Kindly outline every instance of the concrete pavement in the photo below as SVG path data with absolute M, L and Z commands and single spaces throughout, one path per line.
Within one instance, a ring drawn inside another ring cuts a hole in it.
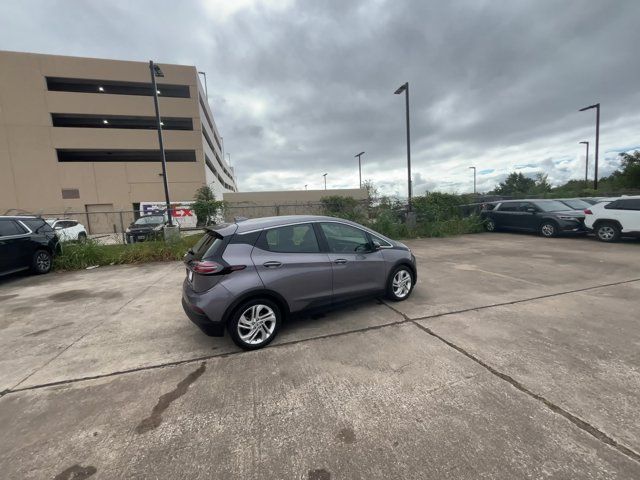
M 0 282 L 0 376 L 5 393 L 0 400 L 0 464 L 4 478 L 431 478 L 640 478 L 639 371 L 640 243 L 632 241 L 609 246 L 589 239 L 548 239 L 516 234 L 490 234 L 408 242 L 419 260 L 421 279 L 407 302 L 385 304 L 373 299 L 326 313 L 322 318 L 297 318 L 285 326 L 273 347 L 255 352 L 239 352 L 229 340 L 204 337 L 186 319 L 179 306 L 182 266 L 175 263 L 107 268 L 41 277 L 11 278 Z

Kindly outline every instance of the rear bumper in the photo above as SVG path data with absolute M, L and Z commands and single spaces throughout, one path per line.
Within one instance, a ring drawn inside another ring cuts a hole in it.
M 182 305 L 187 317 L 207 335 L 212 336 L 220 337 L 224 336 L 224 324 L 212 322 L 204 313 L 197 312 L 188 302 L 183 295 L 182 301 Z

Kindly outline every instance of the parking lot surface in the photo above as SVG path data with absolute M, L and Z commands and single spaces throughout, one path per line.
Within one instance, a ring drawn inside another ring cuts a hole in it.
M 408 241 L 419 264 L 419 279 L 411 299 L 397 304 L 370 298 L 316 316 L 300 315 L 288 322 L 270 347 L 256 352 L 240 352 L 228 338 L 207 338 L 187 320 L 179 305 L 184 268 L 179 262 L 102 268 L 88 271 L 0 279 L 0 470 L 6 479 L 162 478 L 389 479 L 640 478 L 640 241 L 604 244 L 585 238 L 546 239 L 521 234 L 480 234 L 451 238 Z

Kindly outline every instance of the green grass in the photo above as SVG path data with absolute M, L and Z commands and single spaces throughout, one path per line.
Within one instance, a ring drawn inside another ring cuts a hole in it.
M 200 239 L 201 235 L 190 235 L 170 244 L 163 241 L 153 241 L 130 244 L 103 245 L 90 240 L 84 243 L 68 244 L 63 245 L 63 252 L 54 258 L 54 270 L 61 271 L 84 269 L 91 266 L 99 266 L 144 263 L 158 261 L 168 261 L 181 260 L 184 254 Z

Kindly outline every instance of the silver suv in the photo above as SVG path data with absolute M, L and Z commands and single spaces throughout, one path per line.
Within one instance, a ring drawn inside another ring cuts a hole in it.
M 243 349 L 260 349 L 273 340 L 285 318 L 291 313 L 332 304 L 348 298 L 384 293 L 390 300 L 401 301 L 409 297 L 417 278 L 415 258 L 408 247 L 356 223 L 331 217 L 313 216 L 283 216 L 252 219 L 208 229 L 202 238 L 185 256 L 186 278 L 183 284 L 182 304 L 188 318 L 210 336 L 222 336 L 226 327 L 234 342 Z

